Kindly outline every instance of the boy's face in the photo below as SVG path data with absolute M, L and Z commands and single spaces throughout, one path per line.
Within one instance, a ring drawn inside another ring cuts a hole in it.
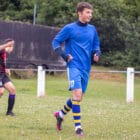
M 82 12 L 78 12 L 78 16 L 79 20 L 83 23 L 87 23 L 91 21 L 92 17 L 93 10 L 91 9 L 89 9 L 85 8 Z
M 5 48 L 5 51 L 9 54 L 13 51 L 13 47 L 14 46 Z

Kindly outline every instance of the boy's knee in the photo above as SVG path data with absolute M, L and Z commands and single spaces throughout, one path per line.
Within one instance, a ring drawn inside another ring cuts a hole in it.
M 0 92 L 0 97 L 3 96 L 4 93 L 2 92 Z
M 82 101 L 82 97 L 80 96 L 75 96 L 73 99 L 80 102 Z
M 81 102 L 82 101 L 83 93 L 82 95 L 82 90 L 77 89 L 79 90 L 74 90 L 73 93 L 73 100 L 75 100 Z
M 9 90 L 9 91 L 11 94 L 15 94 L 16 92 L 16 91 L 15 87 L 11 87 Z

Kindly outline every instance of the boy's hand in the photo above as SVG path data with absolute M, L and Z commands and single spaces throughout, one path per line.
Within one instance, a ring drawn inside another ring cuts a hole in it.
M 7 43 L 7 47 L 14 47 L 15 41 L 13 40 L 8 42 Z
M 93 60 L 96 62 L 100 61 L 99 60 L 99 56 L 95 54 L 94 53 Z
M 9 39 L 4 40 L 4 44 L 5 43 L 7 47 L 14 47 L 15 41 L 13 39 L 7 38 Z
M 71 54 L 68 54 L 67 57 L 67 62 L 70 62 L 73 58 Z
M 6 69 L 6 74 L 9 76 L 11 76 L 11 72 L 10 69 Z
M 15 41 L 11 39 L 7 39 L 6 41 L 5 39 L 6 44 L 6 48 L 5 49 L 7 53 L 11 53 L 12 52 L 14 47 Z

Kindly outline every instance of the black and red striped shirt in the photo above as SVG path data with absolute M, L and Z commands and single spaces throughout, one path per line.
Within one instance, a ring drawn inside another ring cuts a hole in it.
M 6 71 L 6 63 L 7 55 L 5 50 L 6 49 L 0 51 L 0 73 L 5 73 Z

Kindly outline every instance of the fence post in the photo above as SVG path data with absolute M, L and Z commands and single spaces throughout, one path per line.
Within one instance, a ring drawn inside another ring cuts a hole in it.
M 127 70 L 127 82 L 126 89 L 127 87 L 126 93 L 127 91 L 126 96 L 126 101 L 129 102 L 133 102 L 134 98 L 134 68 L 132 68 L 128 67 Z
M 38 70 L 37 79 L 37 97 L 41 97 L 45 96 L 45 69 L 44 71 L 42 66 L 38 66 Z

